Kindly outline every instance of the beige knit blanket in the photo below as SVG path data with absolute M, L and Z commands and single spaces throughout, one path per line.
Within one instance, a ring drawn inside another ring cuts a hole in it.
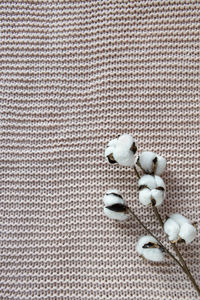
M 7 0 L 0 2 L 1 19 L 0 56 L 1 65 L 0 100 L 1 117 L 0 130 L 0 172 L 1 176 L 0 213 L 0 299 L 26 300 L 31 299 L 108 300 L 197 300 L 197 295 L 190 283 L 169 257 L 165 263 L 154 264 L 143 261 L 136 253 L 135 248 L 138 238 L 145 232 L 133 219 L 121 224 L 104 217 L 102 197 L 106 189 L 115 187 L 120 190 L 128 203 L 141 218 L 167 245 L 166 240 L 151 210 L 140 205 L 138 200 L 137 179 L 132 169 L 109 165 L 104 158 L 104 148 L 109 140 L 123 133 L 130 133 L 137 140 L 139 150 L 152 150 L 166 157 L 168 164 L 164 177 L 167 188 L 167 198 L 160 210 L 162 217 L 177 211 L 194 221 L 199 221 L 200 187 L 199 166 L 200 108 L 199 94 L 200 72 L 200 4 L 199 0 L 149 1 L 17 1 Z M 199 283 L 200 244 L 199 237 L 187 247 L 182 244 L 181 251 L 186 259 L 192 273 Z

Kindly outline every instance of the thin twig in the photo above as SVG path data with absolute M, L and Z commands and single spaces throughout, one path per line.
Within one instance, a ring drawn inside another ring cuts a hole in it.
M 153 202 L 152 204 L 152 208 L 154 213 L 160 224 L 163 229 L 164 225 L 164 224 L 160 215 L 157 208 L 154 204 Z
M 134 166 L 134 170 L 136 174 L 136 175 L 138 178 L 139 180 L 140 178 L 140 176 L 137 170 L 136 166 Z
M 142 167 L 140 162 L 139 159 L 138 159 L 136 163 L 143 172 L 144 173 L 146 173 L 143 167 Z

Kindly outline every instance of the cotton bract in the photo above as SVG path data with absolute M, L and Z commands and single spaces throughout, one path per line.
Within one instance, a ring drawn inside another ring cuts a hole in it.
M 151 204 L 155 205 L 156 206 L 160 206 L 162 203 L 165 197 L 165 186 L 164 182 L 161 177 L 160 177 L 156 175 L 155 176 L 151 175 L 145 175 L 140 178 L 138 183 L 139 187 L 139 200 L 143 205 L 147 206 Z
M 125 202 L 120 193 L 118 190 L 111 190 L 107 191 L 103 199 L 104 205 L 104 212 L 106 216 L 112 219 L 123 221 L 127 219 L 129 216 L 127 212 L 127 208 L 125 204 Z
M 180 239 L 182 239 L 188 244 L 192 242 L 196 236 L 197 232 L 196 228 L 191 224 L 190 220 L 180 214 L 176 213 L 176 214 L 171 215 L 169 219 L 165 222 L 164 226 L 164 230 L 167 235 L 168 235 L 169 239 L 171 242 L 175 242 L 179 240 Z
M 105 155 L 110 163 L 118 163 L 119 165 L 133 167 L 135 162 L 135 154 L 137 150 L 137 149 L 134 138 L 128 134 L 124 134 L 117 139 L 115 139 L 110 141 L 105 151 Z
M 143 152 L 138 156 L 136 162 L 135 160 L 135 164 L 141 168 L 144 172 L 144 173 L 151 174 L 161 175 L 164 171 L 166 167 L 166 159 L 159 155 L 153 152 L 149 152 L 145 151 L 146 152 Z
M 145 259 L 156 262 L 160 262 L 164 260 L 164 256 L 162 251 L 156 239 L 150 235 L 146 235 L 148 236 L 142 236 L 139 240 L 137 244 L 136 249 L 139 255 L 143 256 Z

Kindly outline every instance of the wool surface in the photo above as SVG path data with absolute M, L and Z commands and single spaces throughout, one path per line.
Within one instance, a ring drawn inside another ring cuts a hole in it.
M 132 169 L 108 164 L 104 157 L 104 150 L 108 141 L 124 133 L 130 133 L 137 142 L 139 152 L 146 150 L 155 152 L 167 158 L 167 168 L 162 177 L 166 185 L 167 197 L 159 210 L 163 218 L 167 215 L 178 212 L 199 223 L 200 167 L 199 163 L 200 111 L 199 93 L 200 41 L 200 2 L 195 0 L 157 1 L 8 1 L 0 1 L 1 25 L 0 120 L 0 173 L 1 177 L 0 212 L 0 299 L 43 299 L 96 300 L 184 300 L 197 300 L 197 294 L 177 265 L 168 257 L 164 263 L 157 264 L 143 261 L 135 251 L 138 238 L 145 233 L 133 218 L 123 224 L 107 219 L 103 213 L 103 196 L 106 190 L 116 188 L 121 192 L 127 203 L 154 233 L 167 245 L 166 240 L 150 208 L 143 207 L 138 201 L 137 178 Z M 199 235 L 192 244 L 179 246 L 194 276 L 200 284 L 199 271 Z

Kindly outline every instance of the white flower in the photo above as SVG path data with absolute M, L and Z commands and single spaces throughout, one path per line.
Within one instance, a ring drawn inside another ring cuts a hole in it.
M 127 219 L 129 216 L 127 211 L 127 207 L 124 200 L 121 195 L 119 191 L 115 190 L 111 190 L 107 191 L 103 199 L 104 205 L 104 212 L 106 216 L 112 219 L 123 221 Z
M 145 259 L 156 262 L 160 262 L 164 260 L 164 256 L 163 252 L 156 239 L 150 235 L 146 235 L 148 236 L 142 236 L 139 240 L 137 244 L 136 249 L 139 255 L 143 256 Z
M 176 242 L 181 239 L 182 239 L 188 244 L 190 243 L 195 239 L 197 232 L 196 228 L 191 224 L 190 220 L 180 214 L 176 213 L 176 214 L 171 215 L 169 219 L 165 222 L 164 226 L 164 230 L 165 232 L 168 236 L 170 241 L 172 242 Z
M 105 155 L 110 163 L 118 163 L 119 165 L 133 167 L 135 163 L 135 154 L 137 150 L 137 148 L 134 139 L 128 134 L 123 134 L 117 139 L 111 140 L 108 145 L 105 151 Z
M 165 197 L 165 186 L 164 182 L 161 177 L 160 177 L 156 175 L 155 176 L 151 175 L 145 175 L 140 178 L 138 183 L 139 187 L 139 200 L 143 205 L 147 206 L 151 204 L 155 205 L 156 206 L 160 206 L 162 203 Z
M 166 167 L 166 159 L 156 153 L 150 152 L 145 151 L 140 154 L 135 162 L 135 163 L 144 173 L 151 174 L 161 175 L 164 171 Z

